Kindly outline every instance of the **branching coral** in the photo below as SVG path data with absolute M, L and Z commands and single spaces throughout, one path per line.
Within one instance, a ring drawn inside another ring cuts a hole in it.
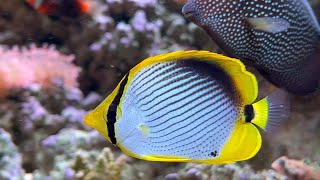
M 57 134 L 62 129 L 67 127 L 74 130 L 77 129 L 81 132 L 86 133 L 86 131 L 80 131 L 86 129 L 82 121 L 83 117 L 86 112 L 81 106 L 80 104 L 87 104 L 94 103 L 98 97 L 90 100 L 90 98 L 83 99 L 82 93 L 76 88 L 66 88 L 63 84 L 59 84 L 48 89 L 44 89 L 37 85 L 32 85 L 25 89 L 10 93 L 10 98 L 6 98 L 4 102 L 0 103 L 0 126 L 4 128 L 12 134 L 13 141 L 18 147 L 23 156 L 23 164 L 27 172 L 30 172 L 38 168 L 44 159 L 37 161 L 36 158 L 42 154 L 40 143 L 43 139 L 49 139 L 49 140 L 43 142 L 50 142 L 50 135 Z M 78 131 L 69 131 L 74 135 L 68 135 L 71 139 L 73 136 L 76 142 L 81 142 L 81 133 L 77 133 Z M 98 140 L 100 136 L 96 135 L 94 139 Z M 90 134 L 85 138 L 91 138 Z M 52 149 L 52 147 L 48 145 L 48 149 Z M 64 147 L 60 147 L 70 149 L 72 147 Z M 54 154 L 58 151 L 55 151 L 51 154 Z M 77 134 L 78 138 L 74 136 Z M 49 145 L 51 143 L 44 143 Z M 87 140 L 93 142 L 95 141 Z M 74 145 L 78 143 L 73 143 Z
M 36 156 L 36 161 L 38 165 L 37 169 L 32 175 L 37 179 L 45 179 L 46 177 L 50 177 L 54 179 L 73 179 L 80 174 L 75 174 L 75 170 L 72 169 L 72 165 L 75 161 L 79 167 L 81 163 L 84 158 L 87 164 L 93 164 L 93 163 L 100 152 L 101 146 L 106 146 L 104 139 L 102 139 L 98 133 L 94 131 L 90 132 L 68 128 L 67 128 L 60 131 L 56 135 L 52 135 L 44 139 L 41 143 L 41 147 L 39 147 L 38 152 Z M 80 158 L 76 158 L 79 156 Z
M 123 155 L 120 155 L 116 160 L 110 148 L 104 148 L 98 158 L 94 166 L 90 168 L 84 161 L 85 161 L 81 156 L 77 156 L 73 168 L 77 174 L 82 174 L 84 175 L 83 179 L 86 180 L 116 180 L 120 179 L 121 175 L 123 172 L 124 167 L 126 164 L 127 156 Z
M 7 95 L 10 90 L 15 89 L 25 88 L 32 84 L 38 84 L 44 87 L 50 87 L 54 81 L 63 80 L 63 83 L 68 87 L 78 87 L 77 79 L 80 69 L 70 62 L 75 58 L 69 54 L 69 56 L 61 54 L 52 47 L 43 46 L 42 48 L 38 48 L 33 45 L 28 49 L 21 49 L 15 48 L 8 50 L 0 49 L 0 97 Z

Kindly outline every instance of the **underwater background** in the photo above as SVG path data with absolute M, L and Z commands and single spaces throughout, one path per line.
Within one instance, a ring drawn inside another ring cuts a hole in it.
M 56 180 L 65 179 L 108 180 L 127 179 L 131 180 L 150 179 L 182 180 L 219 179 L 320 179 L 320 92 L 304 97 L 291 96 L 291 115 L 283 127 L 273 133 L 263 133 L 263 145 L 258 155 L 248 161 L 226 165 L 209 165 L 189 163 L 169 163 L 144 161 L 129 157 L 123 154 L 96 131 L 83 124 L 83 117 L 106 97 L 129 69 L 147 57 L 178 50 L 199 49 L 223 53 L 202 29 L 185 19 L 181 13 L 184 0 L 87 0 L 89 9 L 79 14 L 65 14 L 61 12 L 54 14 L 39 12 L 24 0 L 2 0 L 0 4 L 0 180 L 15 179 Z M 274 87 L 249 67 L 258 77 L 260 88 L 260 97 L 267 95 Z M 310 2 L 317 16 L 320 17 L 320 0 L 311 0 Z

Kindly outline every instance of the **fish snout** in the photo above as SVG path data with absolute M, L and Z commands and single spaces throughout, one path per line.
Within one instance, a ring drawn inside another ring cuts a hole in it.
M 183 7 L 182 10 L 182 14 L 188 19 L 194 16 L 194 15 L 196 11 L 196 9 L 193 4 L 188 1 Z

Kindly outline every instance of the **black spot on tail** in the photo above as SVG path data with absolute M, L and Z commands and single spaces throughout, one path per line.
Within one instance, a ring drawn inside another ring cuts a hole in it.
M 251 122 L 254 117 L 255 113 L 254 115 L 254 110 L 252 105 L 246 105 L 244 110 L 245 118 L 246 122 Z

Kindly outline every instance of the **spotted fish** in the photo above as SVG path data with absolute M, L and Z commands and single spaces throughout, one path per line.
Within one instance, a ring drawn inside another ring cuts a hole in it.
M 202 0 L 189 0 L 183 7 L 182 12 L 186 18 L 203 28 L 211 37 L 228 55 L 242 60 L 245 64 L 250 65 L 259 70 L 263 76 L 277 86 L 287 89 L 289 92 L 300 95 L 310 94 L 319 88 L 320 72 L 320 30 L 319 25 L 311 8 L 307 0 Z
M 261 147 L 261 136 L 257 126 L 268 131 L 288 116 L 288 101 L 286 93 L 282 91 L 277 91 L 265 98 L 255 103 L 258 91 L 255 76 L 246 70 L 241 61 L 205 51 L 180 51 L 148 58 L 136 66 L 127 73 L 112 93 L 97 107 L 85 117 L 85 124 L 96 129 L 107 139 L 127 154 L 140 159 L 155 161 L 184 162 L 197 162 L 213 164 L 218 164 L 244 160 L 253 157 Z

